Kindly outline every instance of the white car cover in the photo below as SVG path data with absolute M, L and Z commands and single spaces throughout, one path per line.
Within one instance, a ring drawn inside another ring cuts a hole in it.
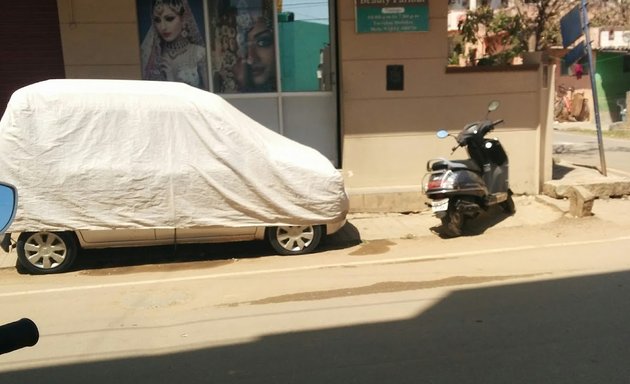
M 343 220 L 349 208 L 341 173 L 319 152 L 275 133 L 251 119 L 220 97 L 181 83 L 123 80 L 49 80 L 24 87 L 14 93 L 0 122 L 0 180 L 14 184 L 18 188 L 19 201 L 18 210 L 10 231 L 146 228 L 182 228 L 206 226 L 243 226 L 324 224 Z

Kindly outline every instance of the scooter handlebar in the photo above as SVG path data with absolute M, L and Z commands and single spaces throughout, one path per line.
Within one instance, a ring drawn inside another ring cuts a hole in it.
M 494 130 L 495 126 L 503 122 L 505 120 L 501 119 L 498 119 L 500 120 L 493 121 L 489 124 L 485 125 L 479 132 L 478 138 L 479 137 L 483 137 L 487 134 L 493 130 Z
M 0 354 L 6 353 L 25 347 L 35 346 L 39 339 L 39 332 L 35 323 L 31 320 L 27 318 L 24 318 L 17 321 L 0 326 Z

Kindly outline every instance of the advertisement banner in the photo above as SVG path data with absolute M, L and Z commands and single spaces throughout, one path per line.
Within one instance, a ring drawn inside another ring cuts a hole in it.
M 274 22 L 274 4 L 272 0 L 208 0 L 208 7 L 210 26 L 210 36 L 213 91 L 217 93 L 254 93 L 273 92 L 277 91 L 276 64 L 276 52 Z
M 146 80 L 169 81 L 182 82 L 205 90 L 209 89 L 205 35 L 204 27 L 203 0 L 162 1 L 136 0 L 137 9 L 141 57 L 141 69 L 142 79 Z
M 356 24 L 357 33 L 408 32 L 429 31 L 429 11 L 428 0 L 355 0 Z

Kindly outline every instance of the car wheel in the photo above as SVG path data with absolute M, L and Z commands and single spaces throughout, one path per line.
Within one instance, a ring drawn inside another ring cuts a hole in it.
M 77 252 L 76 239 L 73 233 L 69 232 L 23 232 L 18 238 L 17 247 L 18 261 L 23 268 L 28 272 L 32 274 L 49 274 L 63 272 L 67 271 L 73 263 L 76 257 Z
M 323 231 L 322 226 L 280 226 L 267 228 L 267 239 L 276 252 L 282 255 L 295 255 L 308 253 L 313 251 L 318 245 L 321 239 Z

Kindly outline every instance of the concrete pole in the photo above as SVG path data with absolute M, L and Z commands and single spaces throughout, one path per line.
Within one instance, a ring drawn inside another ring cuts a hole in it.
M 476 10 L 477 6 L 477 0 L 470 0 L 469 3 L 469 9 L 472 11 Z

